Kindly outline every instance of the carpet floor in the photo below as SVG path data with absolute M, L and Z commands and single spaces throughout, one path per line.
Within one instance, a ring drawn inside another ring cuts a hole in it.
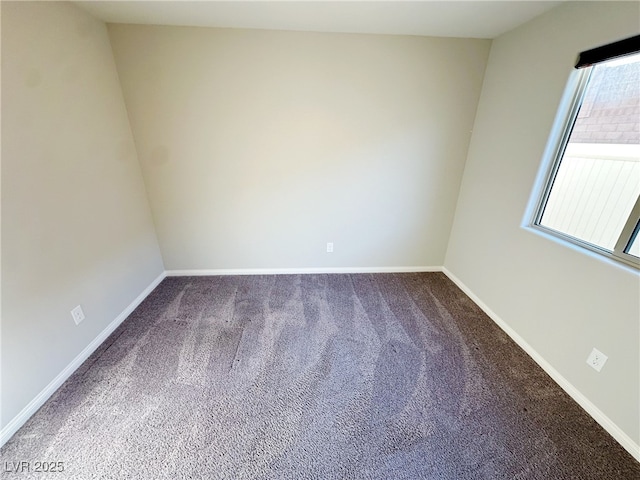
M 283 275 L 166 278 L 1 450 L 4 478 L 122 479 L 599 479 L 640 479 L 640 465 L 544 373 L 544 372 L 442 273 L 403 274 Z M 35 462 L 63 462 L 63 473 L 34 472 Z M 7 472 L 20 461 L 29 462 L 29 471 Z

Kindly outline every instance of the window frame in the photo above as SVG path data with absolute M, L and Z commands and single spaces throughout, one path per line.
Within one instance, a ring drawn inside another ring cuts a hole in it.
M 577 118 L 580 111 L 593 69 L 593 64 L 572 72 L 565 91 L 565 101 L 561 103 L 549 140 L 548 146 L 543 157 L 543 164 L 548 165 L 544 176 L 541 180 L 542 188 L 536 192 L 537 198 L 531 219 L 528 226 L 537 230 L 613 260 L 640 270 L 640 258 L 627 253 L 636 237 L 640 235 L 640 198 L 638 198 L 620 234 L 613 251 L 607 249 L 540 224 L 558 172 Z

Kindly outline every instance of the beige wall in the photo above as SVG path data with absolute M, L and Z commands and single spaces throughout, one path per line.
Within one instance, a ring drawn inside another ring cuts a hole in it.
M 563 376 L 631 438 L 636 444 L 640 443 L 639 393 L 640 389 L 640 284 L 638 274 L 541 236 L 521 227 L 545 147 L 564 88 L 578 52 L 636 34 L 639 28 L 640 6 L 637 2 L 586 3 L 566 4 L 495 40 L 493 44 L 478 110 L 445 265 L 452 272 Z M 594 346 L 610 357 L 601 373 L 595 372 L 584 362 Z
M 324 34 L 203 28 L 109 25 L 109 32 L 163 254 L 167 269 L 442 266 L 489 48 L 490 41 L 371 35 Z M 327 255 L 324 244 L 334 242 L 336 252 Z
M 105 26 L 68 3 L 2 2 L 2 201 L 2 424 L 3 428 L 33 399 L 164 270 Z M 87 318 L 76 327 L 69 310 L 81 303 Z

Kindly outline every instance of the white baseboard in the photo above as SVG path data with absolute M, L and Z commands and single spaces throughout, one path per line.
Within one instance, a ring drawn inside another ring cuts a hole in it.
M 21 411 L 0 431 L 0 447 L 4 445 L 19 429 L 55 392 L 77 369 L 106 339 L 135 309 L 153 290 L 166 276 L 166 272 L 163 272 L 135 299 L 84 349 Z
M 442 272 L 442 266 L 414 266 L 412 267 L 320 267 L 298 268 L 264 268 L 242 269 L 202 269 L 168 270 L 166 272 L 167 276 L 207 276 L 240 275 L 263 275 L 286 274 L 329 274 L 360 273 L 399 273 L 422 272 Z
M 572 398 L 622 446 L 638 461 L 640 461 L 640 446 L 619 427 L 605 414 L 565 378 L 512 328 L 494 312 L 457 277 L 444 266 L 441 271 L 451 280 L 470 298 L 514 341 Z

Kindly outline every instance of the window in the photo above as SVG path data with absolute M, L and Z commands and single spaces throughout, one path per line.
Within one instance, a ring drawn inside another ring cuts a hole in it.
M 532 222 L 535 227 L 591 250 L 635 266 L 640 264 L 640 36 L 581 53 L 574 75 L 575 87 L 570 105 L 566 110 L 564 126 L 555 133 L 553 156 L 542 193 Z

